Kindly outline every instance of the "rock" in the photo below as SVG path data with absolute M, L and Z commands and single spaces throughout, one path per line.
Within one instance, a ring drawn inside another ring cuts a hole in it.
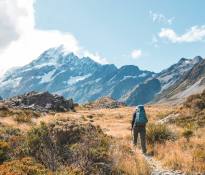
M 27 110 L 38 111 L 43 113 L 47 113 L 49 109 L 50 110 L 59 110 L 64 111 L 69 110 L 75 106 L 79 104 L 75 103 L 73 103 L 73 99 L 66 100 L 63 96 L 54 95 L 56 96 L 54 96 L 47 91 L 42 92 L 38 93 L 39 92 L 31 91 L 33 92 L 28 92 L 23 95 L 0 101 L 7 105 L 10 108 L 18 110 Z M 67 110 L 62 110 L 62 108 L 64 108 Z

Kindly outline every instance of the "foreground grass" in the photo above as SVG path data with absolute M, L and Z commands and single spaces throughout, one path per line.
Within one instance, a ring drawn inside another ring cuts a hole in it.
M 129 129 L 131 123 L 132 115 L 135 110 L 135 107 L 126 107 L 115 109 L 93 109 L 89 110 L 79 106 L 76 110 L 76 112 L 58 113 L 54 115 L 45 115 L 38 118 L 31 118 L 31 121 L 34 125 L 39 126 L 41 121 L 48 123 L 59 118 L 68 117 L 82 121 L 86 123 L 91 123 L 96 126 L 100 125 L 103 130 L 103 132 L 110 136 L 117 139 L 113 143 L 115 146 L 114 152 L 116 153 L 114 159 L 113 159 L 115 163 L 113 165 L 116 169 L 120 169 L 126 174 L 150 174 L 150 169 L 145 160 L 141 155 L 136 153 L 132 151 L 132 138 L 131 133 Z M 193 129 L 193 135 L 190 139 L 189 144 L 185 138 L 181 136 L 185 129 L 188 129 L 180 126 L 174 123 L 171 124 L 168 124 L 170 129 L 179 137 L 173 140 L 168 139 L 160 143 L 156 141 L 155 143 L 147 144 L 147 149 L 149 154 L 153 155 L 156 159 L 160 160 L 163 164 L 171 169 L 176 169 L 184 171 L 186 174 L 190 174 L 194 172 L 205 172 L 205 127 Z M 170 114 L 171 112 L 175 112 L 179 110 L 179 108 L 163 107 L 151 107 L 146 107 L 147 116 L 148 116 L 149 123 L 154 123 Z M 29 130 L 31 126 L 27 125 L 25 122 L 21 123 L 14 121 L 12 117 L 4 117 L 1 123 L 10 124 L 13 126 L 17 127 L 25 131 Z M 138 144 L 139 148 L 140 148 L 140 142 Z
M 7 174 L 17 171 L 19 167 L 23 166 L 34 174 L 33 168 L 40 166 L 35 163 L 36 158 L 35 157 L 36 155 L 38 159 L 43 155 L 50 155 L 45 149 L 46 153 L 37 153 L 35 149 L 39 147 L 37 145 L 42 142 L 41 140 L 39 143 L 39 138 L 32 134 L 42 132 L 42 129 L 34 129 L 37 127 L 45 127 L 40 125 L 44 122 L 50 125 L 53 132 L 58 132 L 54 135 L 58 136 L 62 136 L 62 133 L 58 133 L 59 132 L 68 132 L 66 128 L 62 128 L 65 126 L 67 127 L 67 121 L 63 121 L 67 118 L 88 124 L 92 123 L 96 126 L 101 123 L 108 123 L 103 121 L 111 119 L 114 123 L 115 120 L 114 126 L 118 127 L 122 119 L 124 125 L 130 125 L 130 121 L 125 118 L 128 116 L 108 110 L 110 113 L 103 113 L 103 110 L 95 111 L 96 110 L 89 111 L 85 109 L 81 111 L 65 113 L 58 113 L 55 115 L 45 115 L 37 118 L 32 116 L 31 121 L 27 122 L 21 122 L 14 120 L 13 116 L 1 117 L 1 123 L 2 129 L 0 135 L 4 138 L 6 137 L 5 128 L 16 128 L 14 138 L 9 136 L 4 142 L 1 142 L 3 145 L 8 144 L 8 150 L 3 151 L 6 153 L 9 149 L 10 151 L 9 145 L 13 145 L 11 143 L 12 138 L 18 140 L 17 148 L 14 149 L 18 152 L 17 157 L 9 158 L 10 163 L 4 163 L 0 168 L 0 172 L 3 171 Z M 106 174 L 128 174 L 132 175 L 137 174 L 150 174 L 151 172 L 150 168 L 145 160 L 142 156 L 137 154 L 132 148 L 130 132 L 126 128 L 126 133 L 122 136 L 120 136 L 120 132 L 117 134 L 112 131 L 112 125 L 109 125 L 110 130 L 104 127 L 102 131 L 108 135 L 114 136 L 109 143 L 110 145 L 108 150 L 104 150 L 105 145 L 101 148 L 97 148 L 100 144 L 98 143 L 93 145 L 90 149 L 86 146 L 80 146 L 74 144 L 72 148 L 73 150 L 80 148 L 81 152 L 83 147 L 84 149 L 85 153 L 87 149 L 92 152 L 88 156 L 88 157 L 93 154 L 99 155 L 100 161 L 102 158 L 102 162 L 96 162 L 90 165 L 90 167 L 96 165 L 96 170 L 88 174 L 96 174 L 98 170 L 101 171 L 102 167 L 108 167 L 112 164 L 111 170 Z M 33 146 L 31 145 L 33 152 L 28 154 L 28 156 L 34 157 L 34 161 L 29 164 L 22 163 L 20 162 L 28 159 L 22 159 L 26 154 L 21 154 L 24 148 L 20 146 L 24 145 L 25 147 L 24 141 L 27 137 L 31 140 L 25 143 L 30 144 L 34 144 Z M 42 174 L 53 174 L 52 169 L 44 162 L 45 167 L 41 167 Z M 62 174 L 66 172 L 65 168 L 59 164 L 58 167 L 62 167 L 58 170 L 58 174 Z M 74 175 L 76 170 L 75 168 L 74 170 L 70 170 L 70 174 Z M 57 139 L 58 141 L 65 138 L 67 134 L 62 137 Z M 52 123 L 57 120 L 61 120 L 53 125 Z M 82 173 L 89 171 L 81 169 Z M 101 154 L 105 156 L 106 159 L 100 156 Z M 47 143 L 43 141 L 43 143 L 44 147 Z M 11 168 L 11 165 L 15 165 L 16 167 Z M 96 145 L 96 149 L 94 151 L 94 145 Z M 78 128 L 75 128 L 75 131 L 78 131 Z M 92 136 L 87 138 L 96 138 Z M 47 133 L 47 131 L 43 131 L 43 133 Z M 27 135 L 31 132 L 31 136 Z M 45 160 L 41 158 L 40 161 Z M 14 133 L 9 131 L 10 134 Z M 82 117 L 83 114 L 86 117 Z M 6 166 L 9 169 L 5 169 Z M 42 145 L 40 147 L 42 150 Z M 16 162 L 17 158 L 19 160 Z M 23 139 L 19 139 L 22 137 Z

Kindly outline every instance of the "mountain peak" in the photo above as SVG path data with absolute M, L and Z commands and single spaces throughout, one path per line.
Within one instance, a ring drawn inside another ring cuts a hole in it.
M 200 61 L 204 59 L 200 56 L 196 56 L 193 60 L 194 61 L 200 62 Z

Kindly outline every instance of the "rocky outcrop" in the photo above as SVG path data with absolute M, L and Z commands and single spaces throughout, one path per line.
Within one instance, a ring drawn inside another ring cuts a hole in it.
M 93 102 L 85 103 L 83 106 L 86 108 L 108 108 L 110 109 L 119 108 L 127 105 L 123 104 L 125 103 L 119 102 L 111 97 L 104 97 L 100 99 Z
M 8 99 L 2 100 L 1 102 L 7 105 L 8 105 L 9 108 L 16 109 L 27 110 L 29 109 L 33 111 L 38 111 L 46 113 L 47 112 L 50 110 L 54 110 L 58 111 L 69 110 L 75 106 L 77 104 L 72 102 L 74 101 L 71 99 L 67 100 L 62 96 L 54 95 L 54 96 L 47 91 L 42 92 L 38 93 L 39 92 L 32 91 L 19 96 Z

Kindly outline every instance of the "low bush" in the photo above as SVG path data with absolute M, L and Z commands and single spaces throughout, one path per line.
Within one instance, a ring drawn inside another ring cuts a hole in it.
M 93 115 L 88 115 L 87 117 L 91 119 L 93 118 Z
M 200 161 L 205 162 L 205 151 L 201 150 L 197 150 L 196 155 L 195 153 L 194 159 L 197 161 L 199 161 L 202 162 Z
M 186 131 L 182 132 L 182 136 L 186 138 L 188 143 L 189 143 L 189 141 L 191 137 L 192 135 L 193 137 L 193 131 L 191 130 L 184 130 Z
M 172 131 L 168 126 L 169 125 L 163 124 L 149 124 L 147 125 L 146 134 L 146 140 L 148 144 L 163 143 L 164 143 L 168 140 L 174 140 L 178 138 L 178 137 L 175 132 Z
M 14 120 L 18 122 L 31 122 L 31 118 L 32 118 L 31 114 L 23 113 L 18 113 L 20 114 L 17 114 L 14 116 Z
M 10 162 L 4 162 L 4 164 L 0 166 L 0 173 L 4 175 L 24 174 L 37 175 L 51 174 L 51 172 L 49 170 L 45 169 L 43 165 L 34 163 L 34 161 L 30 158 L 25 158 L 21 160 L 22 161 L 17 160 Z

